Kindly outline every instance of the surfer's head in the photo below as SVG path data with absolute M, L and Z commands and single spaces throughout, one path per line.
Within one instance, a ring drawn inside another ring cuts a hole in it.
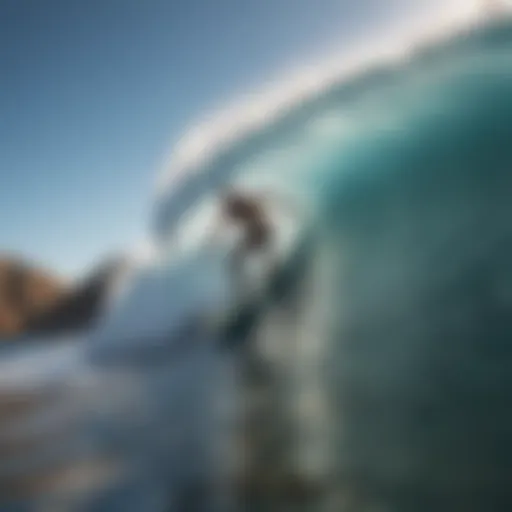
M 229 218 L 251 223 L 260 220 L 261 214 L 259 203 L 257 199 L 248 193 L 238 190 L 233 187 L 227 187 L 222 193 L 220 197 L 222 210 L 225 216 Z

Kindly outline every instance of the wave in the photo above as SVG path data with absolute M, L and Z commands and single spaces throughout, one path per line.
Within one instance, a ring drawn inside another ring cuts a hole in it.
M 355 95 L 372 88 L 377 88 L 388 79 L 390 74 L 396 74 L 423 53 L 429 53 L 433 48 L 443 48 L 451 42 L 469 39 L 474 28 L 480 26 L 484 18 L 481 12 L 469 3 L 456 4 L 431 16 L 393 28 L 391 37 L 374 37 L 371 44 L 362 45 L 355 50 L 344 51 L 315 65 L 306 66 L 258 94 L 249 94 L 250 101 L 240 101 L 214 115 L 208 115 L 188 132 L 173 151 L 169 162 L 157 185 L 157 201 L 156 232 L 169 229 L 201 192 L 216 183 L 224 181 L 237 172 L 234 167 L 250 160 L 255 155 L 271 147 L 278 150 L 276 137 L 281 137 L 325 109 L 332 100 L 339 106 L 339 96 L 346 95 L 345 102 L 353 101 Z M 320 131 L 326 127 L 324 121 L 320 121 Z

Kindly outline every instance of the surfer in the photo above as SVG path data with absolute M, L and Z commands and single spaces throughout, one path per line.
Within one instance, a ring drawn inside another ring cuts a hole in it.
M 224 227 L 235 226 L 240 230 L 240 237 L 231 254 L 230 266 L 235 274 L 239 274 L 248 258 L 255 255 L 268 256 L 272 251 L 275 233 L 261 200 L 257 197 L 234 189 L 227 189 L 221 197 L 221 222 Z
M 269 277 L 274 273 L 278 266 L 281 251 L 279 241 L 280 211 L 284 207 L 295 221 L 301 218 L 298 204 L 292 204 L 280 194 L 269 190 L 260 193 L 244 191 L 231 186 L 220 192 L 219 216 L 214 233 L 214 238 L 221 239 L 228 233 L 230 229 L 235 228 L 237 237 L 233 246 L 229 249 L 228 260 L 229 273 L 233 276 L 239 296 L 251 295 Z M 256 264 L 256 275 L 251 270 L 252 264 Z M 276 208 L 270 208 L 269 202 L 275 203 Z

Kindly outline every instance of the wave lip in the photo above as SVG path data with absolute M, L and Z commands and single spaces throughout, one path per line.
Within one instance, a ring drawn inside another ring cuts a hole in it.
M 179 216 L 180 208 L 170 208 L 170 214 L 165 214 L 166 207 L 174 201 L 187 203 L 199 186 L 194 183 L 203 174 L 211 175 L 217 173 L 215 163 L 229 153 L 233 153 L 250 138 L 264 131 L 290 114 L 342 84 L 353 80 L 373 66 L 398 64 L 407 60 L 418 50 L 427 46 L 439 44 L 481 24 L 486 18 L 481 4 L 457 1 L 436 13 L 418 20 L 410 20 L 398 27 L 393 27 L 392 36 L 386 35 L 380 38 L 375 38 L 372 44 L 341 52 L 319 64 L 307 65 L 256 94 L 252 94 L 219 111 L 216 115 L 208 115 L 185 134 L 173 151 L 170 160 L 157 183 L 158 223 L 163 224 L 170 221 L 171 217 Z M 237 153 L 237 160 L 248 156 L 243 150 Z

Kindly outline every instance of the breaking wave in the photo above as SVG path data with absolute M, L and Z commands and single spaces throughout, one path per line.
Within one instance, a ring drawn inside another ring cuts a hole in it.
M 288 184 L 291 176 L 307 190 L 310 185 L 305 177 L 320 176 L 319 169 L 324 168 L 328 153 L 341 142 L 346 146 L 351 137 L 366 124 L 377 118 L 391 130 L 398 125 L 397 112 L 406 105 L 389 95 L 392 82 L 399 91 L 403 83 L 408 86 L 409 103 L 419 97 L 414 88 L 418 76 L 429 71 L 432 53 L 444 54 L 471 48 L 477 36 L 472 35 L 483 19 L 479 9 L 452 4 L 452 10 L 447 9 L 430 18 L 393 29 L 393 37 L 372 38 L 371 43 L 339 54 L 318 64 L 305 67 L 257 94 L 250 94 L 250 101 L 241 101 L 215 115 L 208 115 L 191 129 L 173 150 L 168 164 L 157 185 L 157 198 L 155 231 L 160 234 L 171 229 L 186 210 L 207 192 L 235 177 L 246 177 Z

